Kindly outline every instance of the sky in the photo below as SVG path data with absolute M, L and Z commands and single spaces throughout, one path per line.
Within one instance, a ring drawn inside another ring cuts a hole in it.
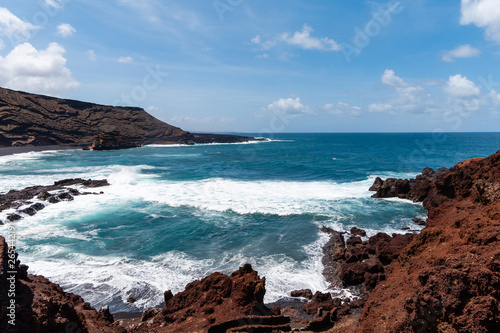
M 190 131 L 265 133 L 298 132 L 467 132 L 500 131 L 500 0 L 403 0 L 395 1 L 329 0 L 304 1 L 294 0 L 100 0 L 0 0 L 0 87 L 109 105 L 142 107 L 158 119 Z

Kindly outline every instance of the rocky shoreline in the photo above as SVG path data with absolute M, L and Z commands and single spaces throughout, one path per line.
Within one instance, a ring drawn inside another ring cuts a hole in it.
M 418 234 L 413 233 L 388 235 L 383 233 L 367 238 L 363 230 L 354 228 L 346 235 L 325 227 L 321 229 L 330 235 L 330 240 L 324 247 L 324 274 L 332 288 L 348 288 L 356 297 L 342 298 L 332 294 L 302 290 L 291 291 L 292 299 L 265 306 L 263 302 L 265 291 L 265 280 L 247 264 L 228 276 L 216 273 L 187 285 L 185 290 L 175 295 L 167 290 L 164 295 L 165 304 L 163 308 L 145 310 L 139 318 L 114 318 L 106 307 L 97 311 L 78 296 L 65 292 L 58 286 L 40 276 L 27 274 L 27 266 L 22 265 L 14 254 L 16 272 L 14 288 L 17 292 L 15 300 L 16 328 L 20 332 L 63 332 L 70 328 L 82 332 L 282 332 L 291 331 L 314 332 L 498 332 L 500 321 L 500 151 L 488 158 L 467 160 L 450 169 L 426 169 L 413 180 L 377 179 L 371 188 L 375 198 L 397 197 L 423 203 L 428 212 L 425 230 Z M 1 210 L 17 210 L 20 214 L 29 214 L 23 210 L 32 207 L 34 198 L 57 202 L 82 191 L 82 187 L 90 188 L 108 185 L 105 180 L 97 181 L 77 179 L 57 182 L 48 187 L 34 187 L 19 191 L 12 191 L 0 196 Z M 10 276 L 13 250 L 0 236 L 0 330 L 8 332 L 10 309 L 9 291 L 12 287 Z

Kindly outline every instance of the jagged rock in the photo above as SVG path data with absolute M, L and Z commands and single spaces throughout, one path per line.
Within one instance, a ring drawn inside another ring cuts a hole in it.
M 300 290 L 296 290 L 291 292 L 291 297 L 302 297 L 308 299 L 312 299 L 313 295 L 311 290 L 309 289 L 304 289 Z
M 17 221 L 23 218 L 20 215 L 12 213 L 11 213 L 7 215 L 7 219 L 12 222 Z
M 161 311 L 161 309 L 155 308 L 150 308 L 152 309 L 148 309 L 144 310 L 141 316 L 141 322 L 145 322 L 154 317 Z
M 166 304 L 171 298 L 172 300 L 173 295 L 172 291 L 168 290 L 164 292 L 164 300 Z
M 107 305 L 103 307 L 98 311 L 98 315 L 106 321 L 110 323 L 112 323 L 114 322 L 114 318 L 112 314 L 110 313 L 109 306 Z
M 137 332 L 172 332 L 201 331 L 206 330 L 210 327 L 251 315 L 269 316 L 271 311 L 264 306 L 263 299 L 265 292 L 265 278 L 260 278 L 248 263 L 229 276 L 218 273 L 214 273 L 203 279 L 189 283 L 184 290 L 170 298 L 168 294 L 165 307 L 162 311 L 152 318 L 152 324 L 147 327 L 137 327 Z M 207 316 L 213 318 L 207 322 Z
M 7 320 L 8 308 L 11 299 L 7 293 L 10 283 L 7 279 L 12 275 L 6 272 L 13 270 L 7 268 L 8 257 L 7 246 L 4 238 L 0 236 L 0 319 L 0 332 L 11 332 L 14 327 L 16 332 L 38 332 L 43 333 L 58 332 L 119 333 L 125 333 L 125 329 L 114 324 L 108 308 L 107 315 L 102 310 L 98 313 L 94 308 L 87 306 L 81 297 L 73 294 L 64 292 L 59 285 L 52 283 L 41 276 L 27 274 L 27 266 L 16 263 L 18 272 L 16 279 L 15 327 L 9 325 Z
M 383 285 L 377 284 L 365 306 L 357 328 L 361 332 L 368 332 L 375 326 L 381 332 L 496 332 L 500 326 L 500 251 L 500 151 L 486 158 L 472 159 L 459 163 L 448 171 L 440 169 L 433 175 L 428 169 L 423 172 L 428 189 L 423 204 L 428 210 L 427 227 L 403 248 L 397 260 L 393 260 Z M 382 249 L 377 245 L 370 248 L 384 257 Z M 386 249 L 392 248 L 387 241 L 379 237 Z
M 369 188 L 369 191 L 377 191 L 382 187 L 384 182 L 380 177 L 376 177 L 376 178 L 373 185 Z
M 314 295 L 311 300 L 311 301 L 304 305 L 303 309 L 307 313 L 311 315 L 317 314 L 318 310 L 321 309 L 324 311 L 330 311 L 341 306 L 341 300 L 337 298 L 333 299 L 330 293 L 323 293 L 318 291 Z
M 387 198 L 394 197 L 411 200 L 415 202 L 424 202 L 424 206 L 426 207 L 426 199 L 431 192 L 435 182 L 443 175 L 448 172 L 448 168 L 441 168 L 436 171 L 430 168 L 424 168 L 421 175 L 417 175 L 415 179 L 399 179 L 389 178 L 384 181 L 379 177 L 377 177 L 374 183 L 369 190 L 377 192 L 371 197 L 376 198 Z
M 352 227 L 350 231 L 351 235 L 355 236 L 359 236 L 364 237 L 366 236 L 366 231 L 362 229 L 356 227 Z
M 29 200 L 36 199 L 46 201 L 53 204 L 63 201 L 70 201 L 74 200 L 74 197 L 82 194 L 76 189 L 67 186 L 80 185 L 85 188 L 107 186 L 110 184 L 106 180 L 102 180 L 66 179 L 67 180 L 56 181 L 53 185 L 43 186 L 39 185 L 26 188 L 22 190 L 12 190 L 4 194 L 0 194 L 0 211 L 14 208 L 18 212 L 8 214 L 6 218 L 10 221 L 16 221 L 22 219 L 21 213 L 31 216 L 35 215 L 39 211 L 45 208 L 44 204 L 39 202 L 35 203 Z M 30 205 L 29 207 L 19 210 L 20 206 Z M 50 194 L 49 191 L 57 191 L 57 194 Z

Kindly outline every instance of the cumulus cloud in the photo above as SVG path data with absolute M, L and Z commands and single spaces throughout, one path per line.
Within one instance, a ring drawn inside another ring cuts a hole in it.
M 57 34 L 62 37 L 68 37 L 72 35 L 76 32 L 76 29 L 69 24 L 67 23 L 62 23 L 64 24 L 60 24 L 57 28 Z
M 341 49 L 340 45 L 335 40 L 324 37 L 322 38 L 313 37 L 312 34 L 314 29 L 305 23 L 301 31 L 295 31 L 293 34 L 289 32 L 282 33 L 275 37 L 267 40 L 265 40 L 259 35 L 257 35 L 250 40 L 251 43 L 260 46 L 254 51 L 264 51 L 269 50 L 281 43 L 305 50 L 334 51 L 340 51 Z
M 449 51 L 446 51 L 442 56 L 442 60 L 446 62 L 453 62 L 458 58 L 466 58 L 475 57 L 479 56 L 480 52 L 479 49 L 475 48 L 468 44 L 464 45 L 459 46 L 453 50 Z
M 118 61 L 120 63 L 132 63 L 134 60 L 135 59 L 129 56 L 126 57 L 122 57 L 118 58 L 117 62 Z
M 332 115 L 345 116 L 359 116 L 361 113 L 361 107 L 356 106 L 352 106 L 347 103 L 343 102 L 339 102 L 335 104 L 331 103 L 318 106 L 321 109 Z
M 6 8 L 0 7 L 0 34 L 7 37 L 11 39 L 26 39 L 30 38 L 31 32 L 36 30 L 41 28 L 28 22 L 23 21 L 16 16 L 12 13 Z
M 381 79 L 382 83 L 395 87 L 399 87 L 408 86 L 408 84 L 404 82 L 401 78 L 396 76 L 394 71 L 388 69 L 384 71 L 384 73 Z
M 463 25 L 473 24 L 480 28 L 484 28 L 488 39 L 500 43 L 500 6 L 498 0 L 461 0 L 461 15 L 460 23 Z
M 393 70 L 387 69 L 384 72 L 381 78 L 382 83 L 394 89 L 398 96 L 396 97 L 380 103 L 373 103 L 369 105 L 368 110 L 371 112 L 401 112 L 405 111 L 414 112 L 426 112 L 429 101 L 429 93 L 421 86 L 415 83 L 410 84 L 406 82 L 401 78 L 397 76 Z
M 79 88 L 79 83 L 72 78 L 70 70 L 66 66 L 65 49 L 57 43 L 52 43 L 44 50 L 37 50 L 29 43 L 24 43 L 15 47 L 9 54 L 4 57 L 0 57 L 0 85 L 9 88 L 19 90 L 23 90 L 36 93 L 52 93 L 57 94 L 64 91 Z
M 301 31 L 296 31 L 291 37 L 289 33 L 283 33 L 280 37 L 280 39 L 290 45 L 298 47 L 302 49 L 311 50 L 334 51 L 340 51 L 341 49 L 339 45 L 333 40 L 325 37 L 323 38 L 317 38 L 310 35 L 314 31 L 313 28 L 306 24 L 305 23 Z
M 498 93 L 494 90 L 493 89 L 490 93 L 490 97 L 491 97 L 495 104 L 500 104 L 500 93 Z
M 267 106 L 267 110 L 276 113 L 286 115 L 293 118 L 303 115 L 312 113 L 309 107 L 302 104 L 300 98 L 296 97 L 295 99 L 290 98 L 284 99 L 283 98 L 273 102 Z
M 95 51 L 93 50 L 88 50 L 86 53 L 87 58 L 91 61 L 95 61 L 97 57 Z
M 478 96 L 480 93 L 480 89 L 471 81 L 459 74 L 452 76 L 450 76 L 448 81 L 444 89 L 445 92 L 456 97 L 463 98 Z

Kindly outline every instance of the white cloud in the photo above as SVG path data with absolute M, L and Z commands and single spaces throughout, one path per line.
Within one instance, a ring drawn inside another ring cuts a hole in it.
M 493 100 L 495 104 L 500 104 L 500 93 L 498 93 L 494 90 L 493 90 L 490 92 L 490 96 Z
M 255 37 L 251 39 L 251 43 L 256 44 L 260 44 L 261 42 L 261 37 L 258 35 L 255 36 Z
M 343 102 L 339 102 L 336 104 L 331 104 L 333 103 L 321 105 L 319 107 L 324 110 L 328 113 L 333 115 L 344 116 L 359 116 L 361 113 L 361 107 L 353 106 L 352 106 L 347 103 Z
M 394 71 L 392 70 L 386 69 L 388 70 L 385 70 L 383 75 L 381 79 L 382 83 L 395 87 L 400 87 L 409 86 L 401 78 L 396 76 Z
M 76 29 L 69 24 L 67 23 L 62 23 L 64 24 L 60 24 L 57 28 L 57 34 L 63 37 L 68 37 L 72 35 L 76 32 Z
M 298 47 L 304 49 L 309 50 L 336 51 L 340 51 L 341 49 L 339 45 L 334 40 L 326 38 L 320 38 L 312 37 L 311 34 L 314 30 L 309 25 L 305 24 L 304 25 L 301 31 L 296 31 L 291 37 L 289 33 L 283 33 L 280 38 L 283 41 L 290 45 Z
M 397 94 L 397 97 L 389 99 L 383 102 L 370 104 L 368 108 L 369 112 L 427 112 L 430 94 L 421 86 L 415 83 L 411 84 L 406 82 L 401 78 L 397 76 L 393 70 L 387 69 L 384 72 L 381 78 L 382 83 L 393 88 Z
M 62 8 L 64 6 L 64 2 L 68 1 L 70 0 L 45 0 L 45 4 L 50 7 L 57 8 Z
M 27 91 L 37 93 L 56 93 L 78 88 L 80 84 L 71 77 L 71 72 L 66 66 L 66 60 L 64 56 L 65 49 L 57 43 L 50 43 L 46 50 L 38 50 L 28 43 L 24 43 L 17 46 L 5 57 L 0 57 L 0 85 L 8 88 Z
M 86 53 L 87 58 L 91 61 L 95 61 L 97 57 L 95 51 L 93 50 L 88 50 Z
M 34 25 L 28 22 L 23 21 L 13 14 L 6 8 L 0 7 L 0 35 L 8 37 L 12 39 L 26 39 L 30 38 L 31 32 L 34 30 L 40 29 L 40 27 Z
M 132 57 L 128 56 L 126 57 L 122 57 L 118 58 L 117 62 L 118 61 L 120 63 L 131 63 L 135 60 Z
M 326 38 L 319 38 L 311 36 L 314 29 L 305 23 L 301 31 L 297 31 L 292 34 L 288 32 L 283 33 L 275 37 L 268 40 L 263 40 L 260 35 L 257 35 L 250 40 L 251 43 L 260 46 L 253 51 L 267 51 L 274 47 L 280 43 L 284 43 L 291 46 L 297 47 L 301 49 L 308 50 L 333 51 L 340 51 L 341 49 L 340 45 L 332 39 Z
M 464 98 L 476 96 L 480 95 L 480 89 L 471 81 L 459 74 L 450 77 L 445 87 L 444 86 L 444 91 L 453 96 L 460 98 Z
M 303 115 L 312 113 L 309 107 L 305 106 L 301 103 L 300 98 L 296 97 L 298 98 L 292 99 L 293 98 L 281 99 L 273 102 L 267 106 L 267 110 L 277 113 L 287 115 L 291 117 L 297 117 Z
M 259 51 L 264 50 L 268 50 L 275 46 L 277 44 L 276 41 L 272 40 L 262 41 L 262 38 L 258 35 L 257 35 L 249 41 L 253 44 L 259 45 L 260 46 Z
M 392 110 L 393 109 L 393 105 L 386 103 L 371 103 L 368 108 L 369 112 L 388 112 Z
M 498 0 L 461 0 L 461 15 L 460 24 L 464 25 L 473 24 L 486 30 L 486 37 L 500 44 L 500 5 Z
M 456 60 L 454 59 L 461 58 L 466 58 L 475 57 L 479 56 L 480 52 L 480 50 L 471 46 L 471 45 L 467 44 L 459 46 L 453 50 L 449 51 L 446 51 L 442 56 L 442 60 L 448 62 L 452 62 Z

